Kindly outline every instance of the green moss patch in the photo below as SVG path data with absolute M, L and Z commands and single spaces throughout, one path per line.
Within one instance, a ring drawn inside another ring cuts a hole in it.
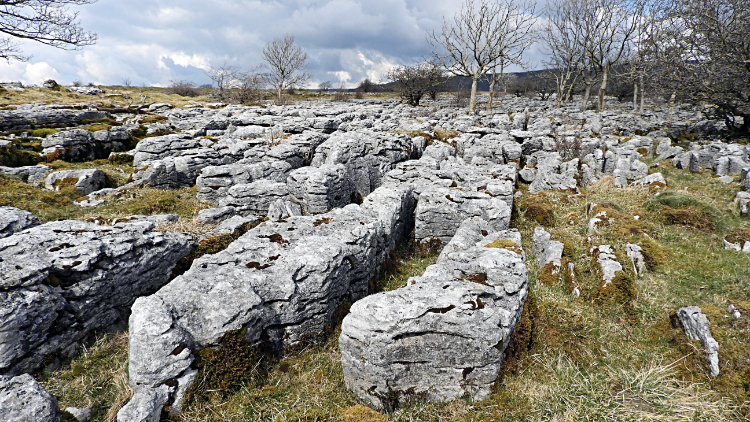
M 555 225 L 555 217 L 552 204 L 546 196 L 542 195 L 531 195 L 533 196 L 522 197 L 518 208 L 524 213 L 523 218 L 533 221 L 545 227 L 551 227 Z
M 511 251 L 517 254 L 522 255 L 523 251 L 520 245 L 510 240 L 504 239 L 498 239 L 486 245 L 483 247 L 490 248 L 495 248 L 506 249 Z

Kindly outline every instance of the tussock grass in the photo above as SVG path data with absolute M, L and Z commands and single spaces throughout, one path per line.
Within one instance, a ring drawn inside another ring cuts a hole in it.
M 16 207 L 34 213 L 42 223 L 64 219 L 86 220 L 92 218 L 102 218 L 109 221 L 113 219 L 138 214 L 149 215 L 171 213 L 191 221 L 196 217 L 199 210 L 210 207 L 208 204 L 198 201 L 195 195 L 195 188 L 186 188 L 167 191 L 150 188 L 133 188 L 116 197 L 107 197 L 104 204 L 89 208 L 83 208 L 73 203 L 83 198 L 74 186 L 64 186 L 58 191 L 50 191 L 41 186 L 30 185 L 15 177 L 0 175 L 0 205 Z M 104 159 L 100 165 L 91 167 L 89 163 L 67 163 L 61 162 L 57 169 L 83 168 L 102 168 L 112 186 L 126 182 L 128 176 L 112 170 L 119 167 L 112 166 Z
M 43 376 L 42 381 L 49 392 L 57 397 L 61 410 L 69 407 L 92 408 L 92 421 L 103 421 L 112 422 L 116 420 L 116 413 L 132 397 L 132 391 L 128 385 L 127 368 L 128 335 L 126 331 L 115 334 L 108 334 L 100 336 L 93 345 L 81 349 L 78 357 L 52 374 Z

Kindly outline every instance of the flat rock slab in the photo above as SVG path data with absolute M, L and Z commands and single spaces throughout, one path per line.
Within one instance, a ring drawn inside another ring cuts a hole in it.
M 167 282 L 172 268 L 177 261 L 189 253 L 193 245 L 192 237 L 183 234 L 152 232 L 154 224 L 149 222 L 126 223 L 115 226 L 104 226 L 78 221 L 58 221 L 31 228 L 0 240 L 0 370 L 10 374 L 34 371 L 48 355 L 73 353 L 77 343 L 93 332 L 125 321 L 136 297 L 151 293 Z
M 339 342 L 346 385 L 358 397 L 376 409 L 390 411 L 412 398 L 426 398 L 437 401 L 447 401 L 466 396 L 478 401 L 487 398 L 501 368 L 505 349 L 521 315 L 528 291 L 528 281 L 523 252 L 520 246 L 520 234 L 516 231 L 497 231 L 487 222 L 478 218 L 466 220 L 435 264 L 427 268 L 423 276 L 411 278 L 405 287 L 370 296 L 355 303 L 343 323 Z

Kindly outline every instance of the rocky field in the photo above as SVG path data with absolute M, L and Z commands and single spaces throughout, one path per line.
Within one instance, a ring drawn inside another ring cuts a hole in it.
M 507 96 L 473 116 L 446 97 L 415 108 L 390 99 L 300 101 L 288 106 L 244 106 L 182 100 L 135 104 L 96 103 L 84 96 L 55 103 L 20 103 L 10 97 L 0 113 L 0 420 L 191 421 L 247 421 L 743 420 L 750 417 L 750 172 L 748 139 L 729 139 L 721 122 L 707 120 L 690 104 L 670 110 L 653 103 L 642 116 L 613 101 L 603 113 L 555 107 L 553 102 Z

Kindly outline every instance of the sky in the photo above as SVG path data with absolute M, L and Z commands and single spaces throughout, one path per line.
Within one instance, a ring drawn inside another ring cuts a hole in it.
M 307 87 L 314 88 L 321 82 L 329 81 L 335 86 L 353 87 L 366 77 L 378 83 L 393 66 L 414 64 L 429 56 L 433 49 L 426 39 L 428 31 L 440 31 L 444 18 L 451 19 L 461 6 L 461 0 L 127 0 L 100 0 L 95 3 L 71 8 L 79 12 L 80 24 L 84 29 L 99 34 L 97 43 L 77 51 L 61 50 L 30 41 L 20 42 L 23 54 L 33 56 L 26 62 L 6 62 L 0 59 L 0 81 L 20 81 L 26 84 L 39 84 L 50 78 L 67 85 L 75 81 L 100 85 L 123 85 L 126 81 L 135 86 L 167 86 L 173 81 L 190 81 L 199 85 L 211 83 L 204 71 L 227 64 L 248 70 L 263 62 L 261 52 L 266 42 L 290 34 L 295 36 L 295 43 L 304 49 L 309 56 L 307 69 L 314 76 Z M 539 68 L 543 55 L 536 45 L 524 56 L 530 69 Z M 523 70 L 516 67 L 508 71 Z

